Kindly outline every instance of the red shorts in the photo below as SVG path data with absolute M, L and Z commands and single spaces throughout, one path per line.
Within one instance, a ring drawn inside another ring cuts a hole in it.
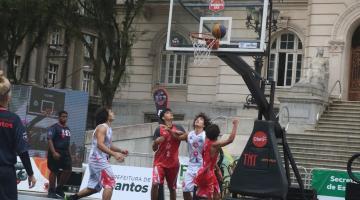
M 179 169 L 179 164 L 178 166 L 170 168 L 166 168 L 161 166 L 154 166 L 153 168 L 153 172 L 152 176 L 153 180 L 153 183 L 162 184 L 164 183 L 164 179 L 165 177 L 169 189 L 176 189 L 177 181 L 177 177 Z
M 214 198 L 215 195 L 220 194 L 220 190 L 218 182 L 214 171 L 212 170 L 209 171 L 207 168 L 202 167 L 198 172 L 197 175 L 194 180 L 194 184 L 197 186 L 197 190 L 196 194 L 198 197 L 207 198 Z

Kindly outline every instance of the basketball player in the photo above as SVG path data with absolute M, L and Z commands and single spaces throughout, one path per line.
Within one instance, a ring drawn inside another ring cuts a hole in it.
M 28 176 L 29 187 L 31 188 L 35 186 L 36 180 L 34 176 L 30 159 L 28 151 L 29 146 L 27 142 L 27 134 L 19 116 L 7 110 L 8 106 L 11 96 L 11 85 L 8 79 L 4 75 L 2 70 L 0 70 L 0 133 L 1 137 L 0 142 L 0 200 L 18 200 L 17 187 L 17 181 L 15 168 L 14 166 L 17 162 L 17 155 L 19 155 L 26 172 Z
M 193 183 L 197 186 L 196 196 L 210 200 L 220 200 L 220 190 L 215 170 L 216 168 L 216 164 L 220 148 L 221 148 L 233 142 L 235 138 L 239 121 L 237 120 L 233 120 L 233 126 L 232 131 L 229 137 L 225 140 L 217 140 L 220 133 L 220 129 L 216 124 L 212 124 L 208 126 L 205 130 L 206 134 L 206 139 L 203 150 L 203 163 L 196 176 Z
M 96 122 L 97 126 L 93 134 L 92 145 L 89 157 L 89 165 L 90 175 L 87 188 L 86 188 L 75 194 L 65 198 L 65 200 L 76 200 L 93 194 L 99 192 L 102 188 L 103 190 L 102 200 L 111 200 L 112 194 L 115 184 L 115 178 L 110 165 L 109 161 L 109 157 L 112 156 L 119 162 L 123 162 L 125 158 L 128 154 L 128 151 L 116 147 L 112 145 L 112 134 L 111 123 L 114 119 L 114 113 L 110 110 L 106 108 L 101 108 L 97 111 L 96 118 Z
M 192 194 L 195 190 L 193 181 L 195 177 L 203 162 L 202 153 L 206 137 L 204 129 L 211 124 L 210 120 L 204 113 L 200 113 L 194 117 L 193 126 L 194 130 L 188 133 L 175 133 L 174 137 L 176 137 L 180 140 L 186 141 L 188 145 L 189 161 L 188 167 L 186 172 L 184 175 L 184 179 L 182 185 L 183 192 L 183 196 L 184 200 L 193 200 Z
M 159 185 L 164 183 L 164 179 L 166 179 L 170 193 L 170 200 L 176 200 L 176 185 L 177 177 L 179 169 L 179 160 L 178 158 L 180 141 L 176 138 L 170 133 L 171 131 L 175 132 L 178 131 L 185 132 L 183 128 L 172 123 L 173 118 L 173 114 L 171 109 L 167 108 L 160 113 L 160 118 L 163 124 L 158 127 L 155 131 L 154 135 L 153 150 L 156 151 L 154 156 L 153 171 L 153 176 L 151 192 L 151 200 L 158 200 L 159 192 Z

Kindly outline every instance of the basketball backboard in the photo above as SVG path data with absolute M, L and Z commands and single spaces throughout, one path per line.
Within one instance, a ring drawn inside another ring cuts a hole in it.
M 170 51 L 190 52 L 194 52 L 193 44 L 189 37 L 191 33 L 203 34 L 212 33 L 213 27 L 216 23 L 226 26 L 226 34 L 220 39 L 218 48 L 211 51 L 216 52 L 239 52 L 247 53 L 256 52 L 261 53 L 265 51 L 266 47 L 266 23 L 269 10 L 269 0 L 170 0 L 170 4 L 167 36 L 166 49 Z
M 56 118 L 59 111 L 65 110 L 64 109 L 65 99 L 65 93 L 53 90 L 35 87 L 32 87 L 31 90 L 29 102 L 28 111 L 29 114 L 40 115 L 47 115 L 48 117 L 52 117 Z

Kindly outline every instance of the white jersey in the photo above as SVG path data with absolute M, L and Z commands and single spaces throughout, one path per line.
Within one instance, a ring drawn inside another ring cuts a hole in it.
M 97 140 L 95 136 L 96 129 L 95 129 L 92 136 L 92 145 L 89 157 L 89 167 L 90 175 L 87 187 L 96 190 L 98 193 L 103 188 L 114 188 L 116 183 L 114 175 L 109 162 L 109 155 L 101 151 L 97 146 L 98 145 Z M 97 128 L 100 126 L 105 126 L 107 129 L 105 138 L 104 143 L 110 149 L 112 142 L 112 129 L 105 123 L 97 126 Z
M 89 164 L 90 162 L 95 163 L 108 163 L 109 155 L 97 148 L 97 140 L 95 136 L 96 129 L 95 129 L 92 135 L 92 143 L 91 150 L 89 156 Z M 96 127 L 102 126 L 104 126 L 108 129 L 107 130 L 105 138 L 104 143 L 109 149 L 111 147 L 112 141 L 112 129 L 105 123 L 101 124 Z
M 202 133 L 196 134 L 195 131 L 191 131 L 188 135 L 187 142 L 188 146 L 189 160 L 189 166 L 201 166 L 203 161 L 202 154 L 203 148 L 205 143 L 205 139 L 206 135 L 205 136 L 205 131 L 200 132 Z

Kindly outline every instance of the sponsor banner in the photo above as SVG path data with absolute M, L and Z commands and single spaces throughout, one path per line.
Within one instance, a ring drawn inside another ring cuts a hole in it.
M 133 167 L 127 166 L 111 165 L 115 178 L 116 183 L 115 187 L 113 191 L 112 199 L 132 199 L 151 200 L 150 196 L 152 180 L 152 168 Z M 79 190 L 86 188 L 89 178 L 89 168 L 90 167 L 86 166 L 86 170 Z M 102 195 L 102 191 L 90 196 L 90 197 L 94 198 L 101 199 Z
M 346 183 L 351 182 L 353 182 L 351 178 L 349 177 L 347 172 L 342 170 L 334 170 L 318 169 L 314 169 L 312 172 L 312 187 L 317 190 L 317 192 L 319 200 L 344 200 L 345 198 Z
M 23 190 L 37 192 L 47 192 L 48 190 L 48 179 L 49 171 L 47 167 L 47 159 L 43 158 L 35 157 L 31 157 L 30 159 L 35 177 L 37 181 L 35 187 L 29 189 L 28 182 L 28 176 L 19 157 L 17 159 L 17 164 L 15 165 L 17 180 L 18 185 L 17 186 L 18 190 Z
M 41 88 L 32 86 L 14 85 L 12 87 L 12 100 L 9 104 L 9 110 L 17 114 L 26 128 L 28 135 L 29 143 L 31 148 L 29 152 L 31 157 L 41 157 L 46 158 L 48 147 L 47 136 L 48 128 L 59 121 L 57 115 L 59 111 L 64 110 L 68 111 L 68 120 L 67 124 L 70 129 L 71 138 L 70 151 L 72 159 L 72 167 L 80 167 L 83 161 L 84 147 L 84 142 L 88 105 L 88 93 L 82 91 L 78 91 L 59 89 Z

